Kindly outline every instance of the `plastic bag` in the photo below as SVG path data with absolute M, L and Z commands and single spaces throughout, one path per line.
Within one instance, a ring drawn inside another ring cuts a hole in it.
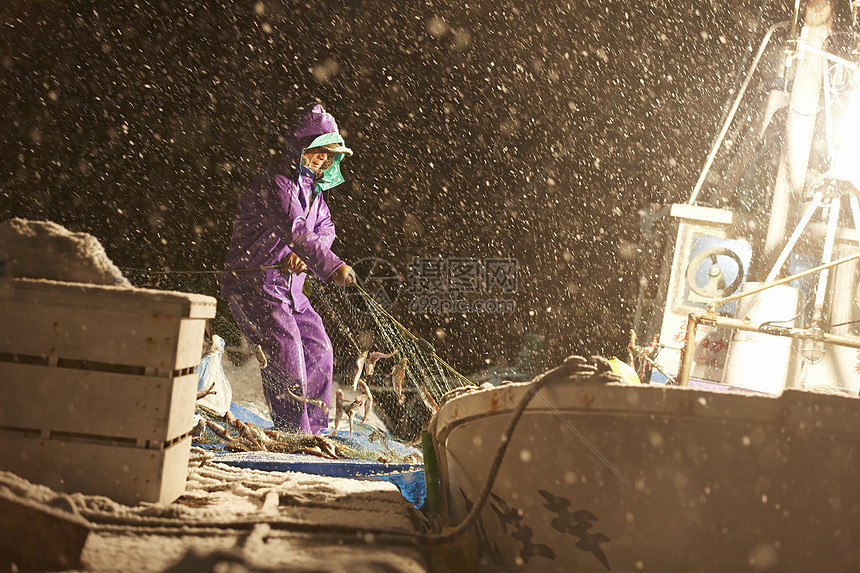
M 195 370 L 199 374 L 198 385 L 198 392 L 208 391 L 207 395 L 198 399 L 197 403 L 208 408 L 223 417 L 229 411 L 232 400 L 232 389 L 223 368 L 222 358 L 226 342 L 219 335 L 213 335 L 210 347 Z

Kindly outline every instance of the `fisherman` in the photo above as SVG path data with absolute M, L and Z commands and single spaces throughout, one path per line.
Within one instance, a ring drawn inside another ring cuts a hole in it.
M 276 429 L 293 432 L 318 433 L 327 428 L 332 386 L 333 354 L 331 343 L 320 318 L 302 290 L 308 270 L 325 282 L 346 286 L 355 283 L 355 272 L 331 250 L 336 231 L 322 193 L 344 181 L 339 165 L 343 158 L 352 154 L 339 133 L 335 120 L 319 103 L 305 108 L 285 139 L 283 152 L 274 160 L 265 174 L 252 182 L 241 196 L 225 267 L 238 271 L 221 275 L 221 290 L 241 331 L 253 346 L 259 344 L 268 363 L 261 371 L 264 394 Z M 245 272 L 238 269 L 276 266 L 277 268 Z

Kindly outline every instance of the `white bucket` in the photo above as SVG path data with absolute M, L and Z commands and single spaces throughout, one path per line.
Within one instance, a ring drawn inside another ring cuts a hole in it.
M 773 394 L 780 394 L 786 386 L 791 364 L 792 338 L 776 336 L 761 333 L 737 330 L 733 334 L 728 353 L 723 383 L 736 387 Z M 777 320 L 776 326 L 793 327 L 795 320 L 785 321 L 795 316 L 800 298 L 800 290 L 787 285 L 780 285 L 739 300 L 737 318 L 757 323 Z M 743 287 L 743 292 L 759 287 L 760 283 L 748 282 Z

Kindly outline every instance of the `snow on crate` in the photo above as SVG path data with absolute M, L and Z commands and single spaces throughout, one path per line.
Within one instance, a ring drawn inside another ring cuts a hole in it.
M 103 247 L 93 235 L 81 232 L 75 233 L 56 223 L 45 221 L 36 221 L 14 218 L 0 223 L 0 276 L 19 277 L 107 285 L 132 286 L 107 256 Z

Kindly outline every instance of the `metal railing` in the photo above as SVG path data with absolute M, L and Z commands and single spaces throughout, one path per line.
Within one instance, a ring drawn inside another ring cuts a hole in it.
M 711 301 L 705 312 L 691 312 L 688 316 L 684 347 L 682 351 L 680 368 L 676 379 L 679 386 L 688 386 L 692 367 L 697 329 L 700 324 L 704 325 L 724 327 L 736 330 L 764 333 L 770 335 L 817 341 L 829 344 L 860 349 L 860 337 L 837 335 L 824 332 L 815 324 L 809 328 L 799 328 L 779 326 L 769 323 L 756 323 L 751 321 L 721 316 L 715 313 L 715 308 L 739 299 L 760 293 L 766 290 L 831 268 L 848 262 L 860 259 L 860 252 L 842 258 L 760 286 L 747 291 Z

